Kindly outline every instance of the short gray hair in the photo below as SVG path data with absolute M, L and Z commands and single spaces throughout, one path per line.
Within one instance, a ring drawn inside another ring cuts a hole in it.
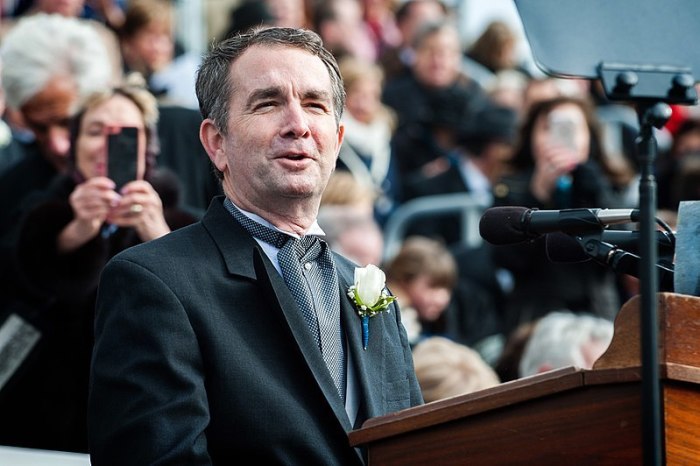
M 583 345 L 589 342 L 599 341 L 607 344 L 611 342 L 614 330 L 614 323 L 607 319 L 589 314 L 566 311 L 552 311 L 537 321 L 532 334 L 526 344 L 519 366 L 519 376 L 524 377 L 536 374 L 543 365 L 556 369 L 571 366 L 588 369 L 585 365 L 582 349 Z
M 0 57 L 5 65 L 2 69 L 2 84 L 5 91 L 8 106 L 17 109 L 41 91 L 54 76 L 63 75 L 74 80 L 78 90 L 79 100 L 92 93 L 110 86 L 115 74 L 105 45 L 98 32 L 84 20 L 53 14 L 38 13 L 23 18 L 7 33 L 0 49 Z
M 273 27 L 255 29 L 244 34 L 235 35 L 216 44 L 205 57 L 198 71 L 196 85 L 196 92 L 202 117 L 211 119 L 223 134 L 227 133 L 228 107 L 235 83 L 230 82 L 229 73 L 231 65 L 249 48 L 256 45 L 290 47 L 304 50 L 321 59 L 329 73 L 332 89 L 334 112 L 336 123 L 340 122 L 345 102 L 345 92 L 340 72 L 335 58 L 323 45 L 320 36 L 313 31 L 302 29 Z

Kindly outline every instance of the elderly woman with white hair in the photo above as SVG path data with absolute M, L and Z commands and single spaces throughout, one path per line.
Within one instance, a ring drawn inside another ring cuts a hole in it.
M 21 160 L 10 168 L 0 178 L 0 238 L 5 236 L 9 228 L 15 226 L 21 213 L 20 207 L 24 199 L 32 192 L 46 188 L 53 177 L 66 169 L 69 149 L 68 121 L 83 99 L 91 93 L 108 87 L 115 82 L 115 75 L 100 37 L 93 28 L 75 18 L 69 18 L 58 15 L 36 14 L 20 19 L 3 39 L 0 49 L 0 58 L 2 62 L 2 83 L 8 109 L 19 116 L 20 122 L 32 135 L 33 141 L 23 145 L 23 155 Z
M 536 321 L 533 332 L 526 343 L 519 365 L 519 377 L 524 377 L 552 370 L 570 366 L 586 369 L 591 369 L 596 360 L 606 351 L 612 339 L 614 331 L 614 326 L 611 320 L 585 313 L 575 313 L 568 311 L 553 311 Z

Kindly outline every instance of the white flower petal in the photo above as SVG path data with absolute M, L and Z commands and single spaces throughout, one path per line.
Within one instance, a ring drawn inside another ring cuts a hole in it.
M 383 271 L 374 265 L 371 264 L 366 267 L 355 269 L 355 286 L 361 303 L 369 307 L 374 306 L 380 298 L 385 287 L 385 275 Z

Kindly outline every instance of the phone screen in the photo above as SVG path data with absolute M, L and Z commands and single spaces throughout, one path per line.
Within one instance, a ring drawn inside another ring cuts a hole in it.
M 560 144 L 575 150 L 575 139 L 576 122 L 565 114 L 561 114 L 554 111 L 549 116 L 549 130 L 553 141 Z
M 138 159 L 138 129 L 134 127 L 122 127 L 119 132 L 108 135 L 107 152 L 107 175 L 111 180 L 115 182 L 117 191 L 121 189 L 126 183 L 136 179 L 137 175 Z

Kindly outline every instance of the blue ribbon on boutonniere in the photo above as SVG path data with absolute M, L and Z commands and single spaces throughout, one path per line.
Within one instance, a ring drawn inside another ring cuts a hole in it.
M 396 297 L 389 294 L 385 285 L 386 278 L 384 272 L 374 265 L 371 264 L 367 266 L 355 268 L 354 279 L 354 284 L 348 288 L 348 295 L 353 302 L 360 318 L 361 318 L 363 349 L 367 349 L 369 338 L 369 319 L 384 311 L 389 312 L 389 305 L 396 300 Z

